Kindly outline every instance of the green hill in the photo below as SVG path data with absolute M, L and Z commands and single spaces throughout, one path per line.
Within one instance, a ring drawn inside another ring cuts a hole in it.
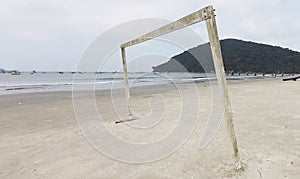
M 286 48 L 250 42 L 234 39 L 226 39 L 220 41 L 221 45 L 223 58 L 224 62 L 225 70 L 228 71 L 234 70 L 236 72 L 251 72 L 274 73 L 279 72 L 277 71 L 288 73 L 300 73 L 300 53 L 295 51 L 290 50 Z M 167 62 L 152 68 L 154 72 L 202 72 L 209 72 L 214 70 L 212 60 L 210 47 L 208 43 L 207 43 L 191 49 L 173 57 Z

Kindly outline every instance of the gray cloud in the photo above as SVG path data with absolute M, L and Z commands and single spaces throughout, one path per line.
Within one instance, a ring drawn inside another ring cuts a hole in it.
M 10 69 L 14 68 L 22 70 L 74 70 L 82 53 L 92 39 L 109 28 L 121 23 L 131 20 L 142 18 L 160 18 L 174 20 L 197 10 L 205 6 L 212 4 L 216 9 L 220 38 L 234 37 L 282 46 L 296 50 L 300 50 L 300 45 L 298 42 L 298 33 L 300 29 L 300 22 L 296 19 L 300 16 L 297 7 L 299 7 L 299 2 L 295 0 L 286 1 L 274 0 L 244 0 L 240 1 L 232 0 L 196 1 L 192 0 L 180 1 L 175 1 L 167 0 L 163 1 L 155 0 L 151 1 L 141 0 L 136 0 L 120 1 L 114 0 L 108 1 L 84 0 L 68 0 L 64 1 L 52 0 L 25 0 L 21 1 L 16 0 L 2 1 L 0 8 L 0 34 L 1 42 L 0 67 Z M 194 29 L 199 31 L 202 37 L 204 28 L 200 28 L 200 26 L 195 26 Z

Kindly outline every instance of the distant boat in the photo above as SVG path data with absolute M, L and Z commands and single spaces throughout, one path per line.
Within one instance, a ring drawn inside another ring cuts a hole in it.
M 291 80 L 296 81 L 298 79 L 300 79 L 300 76 L 296 76 L 298 77 L 285 78 L 281 80 L 283 81 L 287 81 Z
M 16 70 L 13 70 L 8 72 L 12 75 L 20 75 L 21 73 L 20 72 Z

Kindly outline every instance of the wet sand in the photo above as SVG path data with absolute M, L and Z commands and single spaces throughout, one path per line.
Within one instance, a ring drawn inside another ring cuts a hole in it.
M 0 178 L 143 178 L 172 178 L 176 177 L 189 178 L 300 178 L 300 94 L 300 81 L 292 81 L 284 82 L 279 79 L 271 79 L 267 80 L 257 80 L 246 82 L 232 82 L 229 87 L 236 131 L 241 158 L 245 169 L 240 172 L 234 172 L 233 167 L 232 149 L 228 136 L 225 121 L 223 121 L 214 139 L 207 148 L 199 149 L 199 140 L 202 134 L 210 114 L 212 96 L 209 86 L 205 84 L 197 84 L 196 87 L 200 100 L 199 119 L 189 140 L 175 152 L 166 158 L 157 161 L 144 164 L 129 164 L 108 158 L 96 150 L 86 139 L 78 126 L 73 107 L 71 92 L 55 92 L 0 96 Z M 103 121 L 110 130 L 123 139 L 135 142 L 150 142 L 165 135 L 176 125 L 175 119 L 180 113 L 180 95 L 175 86 L 165 86 L 140 87 L 132 90 L 132 105 L 135 113 L 141 116 L 151 115 L 151 111 L 159 111 L 162 105 L 166 105 L 166 112 L 162 121 L 149 132 L 147 130 L 137 131 L 124 124 L 115 125 L 114 122 L 127 113 L 122 89 L 114 92 L 113 98 L 109 91 L 96 91 L 95 99 L 99 112 L 105 117 Z M 180 85 L 186 101 L 195 101 L 195 87 L 191 84 Z M 192 116 L 198 111 L 193 102 L 186 113 Z M 77 99 L 88 112 L 87 99 L 83 97 Z M 116 109 L 121 116 L 115 113 Z M 112 105 L 112 97 L 115 105 Z M 87 112 L 87 118 L 91 115 Z

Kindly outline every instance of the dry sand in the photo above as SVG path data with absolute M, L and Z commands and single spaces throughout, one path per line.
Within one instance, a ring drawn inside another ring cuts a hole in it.
M 233 171 L 233 162 L 232 151 L 224 120 L 211 144 L 206 149 L 199 149 L 199 141 L 209 116 L 212 96 L 208 86 L 204 84 L 197 84 L 201 104 L 199 120 L 194 131 L 188 141 L 173 154 L 161 160 L 144 164 L 130 164 L 110 159 L 93 148 L 85 138 L 78 127 L 73 108 L 71 92 L 58 92 L 0 96 L 0 178 L 152 178 L 270 178 L 300 178 L 300 81 L 292 82 L 282 82 L 279 78 L 270 80 L 260 80 L 238 83 L 231 83 L 229 87 L 240 154 L 245 170 L 240 172 Z M 160 124 L 149 130 L 137 131 L 124 124 L 115 125 L 114 121 L 118 119 L 111 104 L 111 96 L 109 91 L 100 91 L 96 93 L 96 103 L 100 111 L 105 117 L 104 122 L 109 129 L 123 139 L 135 142 L 139 140 L 149 142 L 163 136 L 177 124 L 173 120 L 179 115 L 180 103 L 180 97 L 176 89 L 171 86 L 137 87 L 132 91 L 133 97 L 133 108 L 139 116 L 151 115 L 151 110 L 155 111 L 159 110 L 161 105 L 167 105 L 164 116 Z M 117 91 L 113 97 L 121 114 L 126 112 L 122 91 Z M 181 85 L 186 99 L 191 100 L 195 98 L 192 84 Z M 152 94 L 156 94 L 157 100 L 152 100 L 152 110 L 148 103 Z M 192 115 L 197 109 L 191 105 L 187 115 Z M 78 100 L 84 105 L 87 99 L 83 98 Z M 89 117 L 88 111 L 85 116 Z

